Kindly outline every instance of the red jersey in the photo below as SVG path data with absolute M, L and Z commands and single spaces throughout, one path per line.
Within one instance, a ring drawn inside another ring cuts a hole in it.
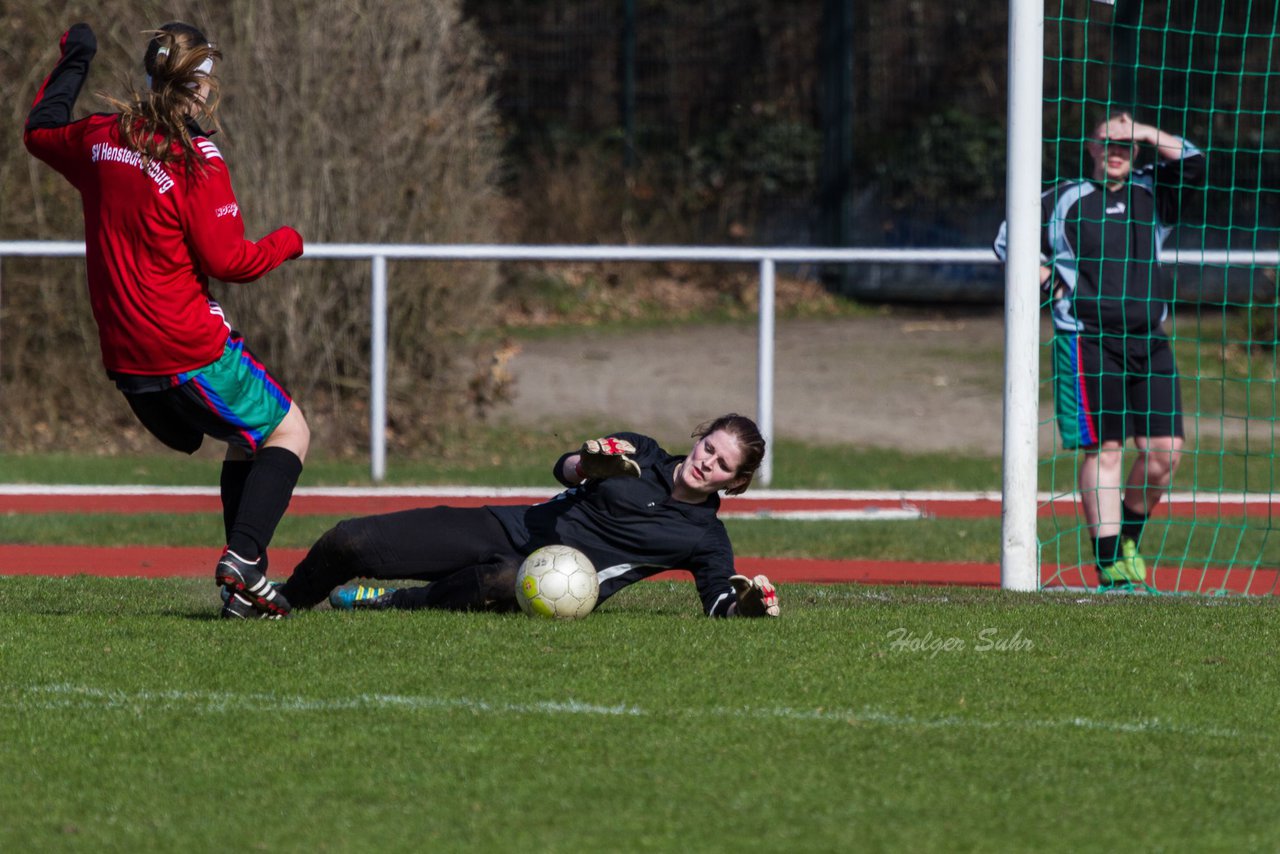
M 81 193 L 84 213 L 88 286 L 105 366 L 109 371 L 147 375 L 170 375 L 202 367 L 220 358 L 230 327 L 208 290 L 209 277 L 232 282 L 250 282 L 303 252 L 302 238 L 290 227 L 281 227 L 256 243 L 245 238 L 243 222 L 226 165 L 215 144 L 204 135 L 192 135 L 204 169 L 187 169 L 182 158 L 168 163 L 152 162 L 143 167 L 141 156 L 123 141 L 117 115 L 96 115 L 70 123 L 70 112 L 97 44 L 76 39 L 77 27 L 63 37 L 63 57 L 36 96 L 23 137 L 29 151 L 61 173 Z

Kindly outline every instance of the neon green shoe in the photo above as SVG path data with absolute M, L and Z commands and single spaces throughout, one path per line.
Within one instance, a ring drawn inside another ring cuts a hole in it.
M 1100 587 L 1106 588 L 1146 583 L 1146 568 L 1144 560 L 1137 550 L 1136 542 L 1126 538 L 1121 542 L 1121 555 L 1113 565 L 1098 568 Z
M 1145 583 L 1147 576 L 1147 571 L 1144 559 L 1138 551 L 1136 542 L 1132 539 L 1126 538 L 1121 543 L 1123 560 L 1129 564 L 1131 580 Z

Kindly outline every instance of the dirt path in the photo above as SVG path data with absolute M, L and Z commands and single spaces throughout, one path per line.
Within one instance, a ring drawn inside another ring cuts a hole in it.
M 914 311 L 847 319 L 779 321 L 775 337 L 774 427 L 778 437 L 933 451 L 951 450 L 999 456 L 1001 443 L 1003 348 L 1003 318 L 999 309 L 948 316 Z M 757 407 L 758 328 L 752 324 L 651 329 L 623 334 L 587 332 L 578 336 L 525 342 L 509 366 L 518 380 L 514 401 L 500 409 L 497 416 L 521 423 L 598 417 L 603 425 L 632 427 L 663 436 L 682 437 L 696 420 L 731 410 L 754 414 Z

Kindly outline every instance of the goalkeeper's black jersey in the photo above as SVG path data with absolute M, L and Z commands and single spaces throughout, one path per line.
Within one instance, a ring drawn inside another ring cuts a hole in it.
M 1144 335 L 1154 331 L 1165 318 L 1169 295 L 1162 291 L 1158 254 L 1180 213 L 1186 193 L 1198 189 L 1204 176 L 1205 158 L 1194 146 L 1185 142 L 1183 157 L 1135 170 L 1125 184 L 1115 191 L 1093 180 L 1062 181 L 1042 195 L 1041 261 L 1055 273 L 1046 285 L 1055 291 L 1052 307 L 1055 329 L 1082 334 L 1125 333 Z M 993 248 L 1003 261 L 1006 257 L 1006 225 L 1002 225 Z
M 641 477 L 617 477 L 588 481 L 568 489 L 546 502 L 531 506 L 489 506 L 522 555 L 548 544 L 567 544 L 585 553 L 596 567 L 600 581 L 600 602 L 631 584 L 665 570 L 682 569 L 692 573 L 705 612 L 711 616 L 727 616 L 729 605 L 737 600 L 728 578 L 734 574 L 734 556 L 728 535 L 717 515 L 721 500 L 715 494 L 697 506 L 673 498 L 673 470 L 685 457 L 668 454 L 650 437 L 624 432 L 609 435 L 629 441 L 637 448 L 634 458 L 641 468 Z M 555 463 L 555 477 L 563 483 L 560 471 L 567 454 Z

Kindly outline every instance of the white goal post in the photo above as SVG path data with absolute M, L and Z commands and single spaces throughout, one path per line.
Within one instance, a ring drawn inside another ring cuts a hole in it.
M 1032 591 L 1040 588 L 1037 534 L 1037 493 L 1039 350 L 1039 262 L 1044 36 L 1044 0 L 1009 0 L 1008 116 L 1006 202 L 1008 248 L 1005 275 L 1005 359 L 1001 549 L 1001 587 L 1009 590 Z
M 1042 585 L 1037 527 L 1038 496 L 1037 491 L 1038 468 L 1040 331 L 1039 248 L 1041 223 L 1040 196 L 1045 186 L 1042 159 L 1046 147 L 1044 74 L 1046 34 L 1044 0 L 1009 0 L 1006 209 L 1007 265 L 1005 271 L 1005 370 L 1002 465 L 1001 584 L 1007 590 L 1038 590 Z M 1162 265 L 1244 267 L 1261 273 L 1280 265 L 1280 252 L 1255 229 L 1251 247 L 1208 249 L 1202 236 L 1197 247 L 1161 247 L 1157 258 Z M 1275 32 L 1229 33 L 1233 51 L 1248 38 L 1258 38 L 1269 51 L 1274 47 Z M 1087 10 L 1087 0 L 1062 4 L 1062 16 Z M 1246 75 L 1258 72 L 1240 70 L 1236 86 L 1242 86 Z M 1259 119 L 1272 114 L 1260 103 Z M 1115 18 L 1111 27 L 1131 27 Z M 1265 103 L 1267 90 L 1264 81 L 1259 91 Z M 1114 6 L 1113 0 L 1091 0 Z M 1252 193 L 1247 181 L 1242 190 Z

